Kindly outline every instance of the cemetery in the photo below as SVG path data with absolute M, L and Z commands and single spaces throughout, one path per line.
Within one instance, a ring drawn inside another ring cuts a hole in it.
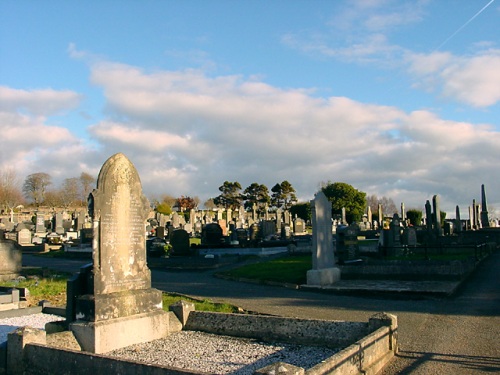
M 268 363 L 262 358 L 256 358 L 254 368 L 247 363 L 247 373 L 260 374 L 376 374 L 397 352 L 398 325 L 396 316 L 382 312 L 374 314 L 367 322 L 355 322 L 289 318 L 254 314 L 230 314 L 195 311 L 193 303 L 181 302 L 163 309 L 162 292 L 151 286 L 151 266 L 164 267 L 172 261 L 189 265 L 195 263 L 217 265 L 220 259 L 250 255 L 256 256 L 310 254 L 313 266 L 306 274 L 307 282 L 299 288 L 332 291 L 345 280 L 449 280 L 461 282 L 473 271 L 476 265 L 497 247 L 500 231 L 496 224 L 488 221 L 486 198 L 483 185 L 481 205 L 473 203 L 468 220 L 461 220 L 458 208 L 456 219 L 441 223 L 438 195 L 426 203 L 426 214 L 419 226 L 411 224 L 402 205 L 401 213 L 386 218 L 379 207 L 380 224 L 373 220 L 369 210 L 360 223 L 347 223 L 344 212 L 341 218 L 332 218 L 331 204 L 321 190 L 311 199 L 312 234 L 307 232 L 305 221 L 279 209 L 260 218 L 255 210 L 191 210 L 188 221 L 177 213 L 166 215 L 152 212 L 149 202 L 143 193 L 140 178 L 132 162 L 121 153 L 112 156 L 104 163 L 99 174 L 96 187 L 89 196 L 88 210 L 69 214 L 64 212 L 51 215 L 37 212 L 34 218 L 20 218 L 17 224 L 2 221 L 4 234 L 0 240 L 1 280 L 10 280 L 19 276 L 23 251 L 42 252 L 57 248 L 65 251 L 92 255 L 92 261 L 67 281 L 67 302 L 63 311 L 55 309 L 65 319 L 45 325 L 45 331 L 24 326 L 9 334 L 6 347 L 0 350 L 5 369 L 9 374 L 90 373 L 110 372 L 124 374 L 210 374 L 198 368 L 177 367 L 176 363 L 152 364 L 146 360 L 123 358 L 122 350 L 145 351 L 146 343 L 154 343 L 169 352 L 169 340 L 182 332 L 195 332 L 212 337 L 254 341 L 260 343 L 282 343 L 332 349 L 329 355 L 308 366 L 280 361 Z M 23 296 L 29 292 L 11 288 L 0 290 L 0 310 L 23 308 Z M 457 253 L 469 255 L 461 259 L 446 260 Z M 196 236 L 200 237 L 200 244 L 192 245 L 190 239 Z M 431 260 L 435 255 L 444 258 Z

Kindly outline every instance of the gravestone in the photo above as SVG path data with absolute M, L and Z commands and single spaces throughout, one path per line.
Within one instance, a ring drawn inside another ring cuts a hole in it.
M 46 231 L 45 222 L 45 218 L 44 214 L 38 213 L 36 215 L 35 228 L 35 232 L 38 233 L 45 233 Z
M 358 236 L 360 228 L 356 223 L 352 223 L 352 224 L 345 228 L 344 235 L 344 246 L 343 259 L 339 253 L 339 258 L 345 261 L 357 259 L 359 256 L 359 249 Z
M 202 245 L 215 246 L 221 246 L 223 239 L 223 231 L 219 224 L 215 223 L 209 223 L 204 226 L 202 230 L 201 243 Z
M 89 214 L 93 221 L 93 264 L 83 267 L 80 274 L 68 281 L 66 318 L 70 328 L 83 350 L 94 353 L 102 353 L 127 346 L 165 337 L 169 331 L 169 314 L 162 309 L 162 292 L 151 287 L 151 274 L 146 262 L 145 226 L 149 211 L 149 203 L 142 191 L 141 181 L 135 168 L 125 155 L 118 153 L 109 158 L 102 167 L 97 180 L 97 188 L 89 195 Z
M 171 223 L 174 228 L 179 228 L 180 224 L 180 218 L 178 213 L 176 212 L 175 211 L 172 215 L 172 223 Z
M 307 272 L 307 285 L 314 285 L 327 286 L 332 284 L 340 279 L 340 269 L 335 266 L 332 230 L 331 203 L 321 190 L 315 196 L 314 200 L 311 201 L 311 211 L 313 231 L 312 252 L 312 269 Z
M 54 232 L 56 232 L 58 234 L 64 234 L 65 232 L 65 230 L 63 226 L 63 214 L 61 213 L 56 213 L 54 219 Z
M 296 220 L 295 218 L 294 226 L 295 230 L 294 231 L 295 234 L 301 234 L 305 232 L 305 225 L 303 220 L 299 218 L 297 218 Z
M 268 239 L 273 236 L 276 236 L 277 231 L 276 228 L 276 224 L 274 221 L 270 220 L 262 220 L 260 223 L 260 228 L 261 238 L 264 240 Z
M 19 245 L 27 245 L 31 244 L 31 231 L 28 229 L 24 228 L 17 232 L 17 241 Z
M 173 231 L 170 241 L 171 246 L 172 244 L 172 255 L 189 255 L 190 251 L 189 235 L 187 231 L 183 229 L 177 229 Z
M 462 224 L 460 214 L 460 209 L 458 205 L 456 207 L 456 214 L 454 224 L 454 232 L 457 233 L 461 233 L 462 231 Z
M 402 243 L 410 247 L 415 247 L 417 244 L 417 230 L 413 227 L 408 227 L 404 229 L 403 234 L 403 238 Z
M 219 225 L 222 229 L 223 236 L 227 236 L 228 232 L 227 223 L 227 221 L 223 219 L 221 219 L 217 221 Z
M 16 246 L 14 242 L 9 240 L 5 240 L 3 231 L 0 231 L 0 281 L 4 281 L 11 280 L 18 277 L 22 269 L 22 249 Z
M 489 222 L 487 206 L 485 188 L 483 183 L 481 186 L 481 209 L 480 216 L 481 228 L 485 228 L 489 227 Z
M 165 236 L 165 227 L 161 226 L 157 226 L 159 227 L 156 227 L 155 232 L 156 237 L 161 238 L 163 239 Z

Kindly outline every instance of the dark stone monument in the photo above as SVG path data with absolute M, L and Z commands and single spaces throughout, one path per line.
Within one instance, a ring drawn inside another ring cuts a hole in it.
M 489 227 L 489 221 L 487 207 L 486 199 L 486 195 L 484 185 L 483 183 L 481 186 L 481 214 L 480 212 L 481 226 L 482 228 L 486 228 Z
M 190 250 L 189 235 L 187 231 L 183 229 L 177 229 L 173 231 L 170 241 L 171 246 L 172 244 L 172 255 L 179 256 L 185 256 L 190 254 Z
M 435 235 L 439 237 L 440 236 L 442 235 L 441 220 L 441 214 L 439 200 L 439 196 L 434 194 L 433 199 L 433 222 Z
M 221 246 L 223 239 L 223 231 L 219 224 L 215 223 L 209 223 L 204 226 L 202 230 L 202 234 L 201 241 L 202 245 L 214 246 Z

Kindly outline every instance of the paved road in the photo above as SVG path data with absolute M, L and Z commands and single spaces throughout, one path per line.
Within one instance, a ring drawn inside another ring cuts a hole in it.
M 206 298 L 216 302 L 227 302 L 252 311 L 292 317 L 365 321 L 374 313 L 380 310 L 398 315 L 400 352 L 384 371 L 382 375 L 397 374 L 483 374 L 500 373 L 500 278 L 497 273 L 500 268 L 500 252 L 498 251 L 482 264 L 456 297 L 441 299 L 393 299 L 378 297 L 361 297 L 329 294 L 224 280 L 213 277 L 212 272 L 192 272 L 153 270 L 152 275 L 153 286 L 164 291 L 179 293 L 201 298 Z M 25 255 L 23 263 L 27 265 L 34 264 L 75 272 L 83 262 L 57 259 L 42 259 Z

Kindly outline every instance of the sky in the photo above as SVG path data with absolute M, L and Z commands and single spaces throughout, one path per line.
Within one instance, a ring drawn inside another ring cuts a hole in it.
M 31 173 L 44 172 L 50 174 L 55 186 L 86 171 L 96 177 L 106 159 L 120 151 L 130 159 L 139 173 L 146 196 L 151 199 L 162 195 L 199 197 L 202 202 L 218 195 L 223 181 L 237 181 L 245 188 L 255 182 L 269 187 L 286 180 L 292 184 L 300 201 L 311 200 L 324 182 L 345 182 L 370 195 L 390 198 L 399 206 L 403 201 L 406 208 L 423 209 L 426 201 L 438 194 L 442 209 L 452 217 L 458 204 L 464 218 L 473 199 L 481 201 L 481 184 L 485 185 L 490 214 L 500 218 L 500 0 L 279 0 L 267 1 L 191 0 L 97 1 L 0 0 L 0 170 L 14 168 L 22 180 Z

